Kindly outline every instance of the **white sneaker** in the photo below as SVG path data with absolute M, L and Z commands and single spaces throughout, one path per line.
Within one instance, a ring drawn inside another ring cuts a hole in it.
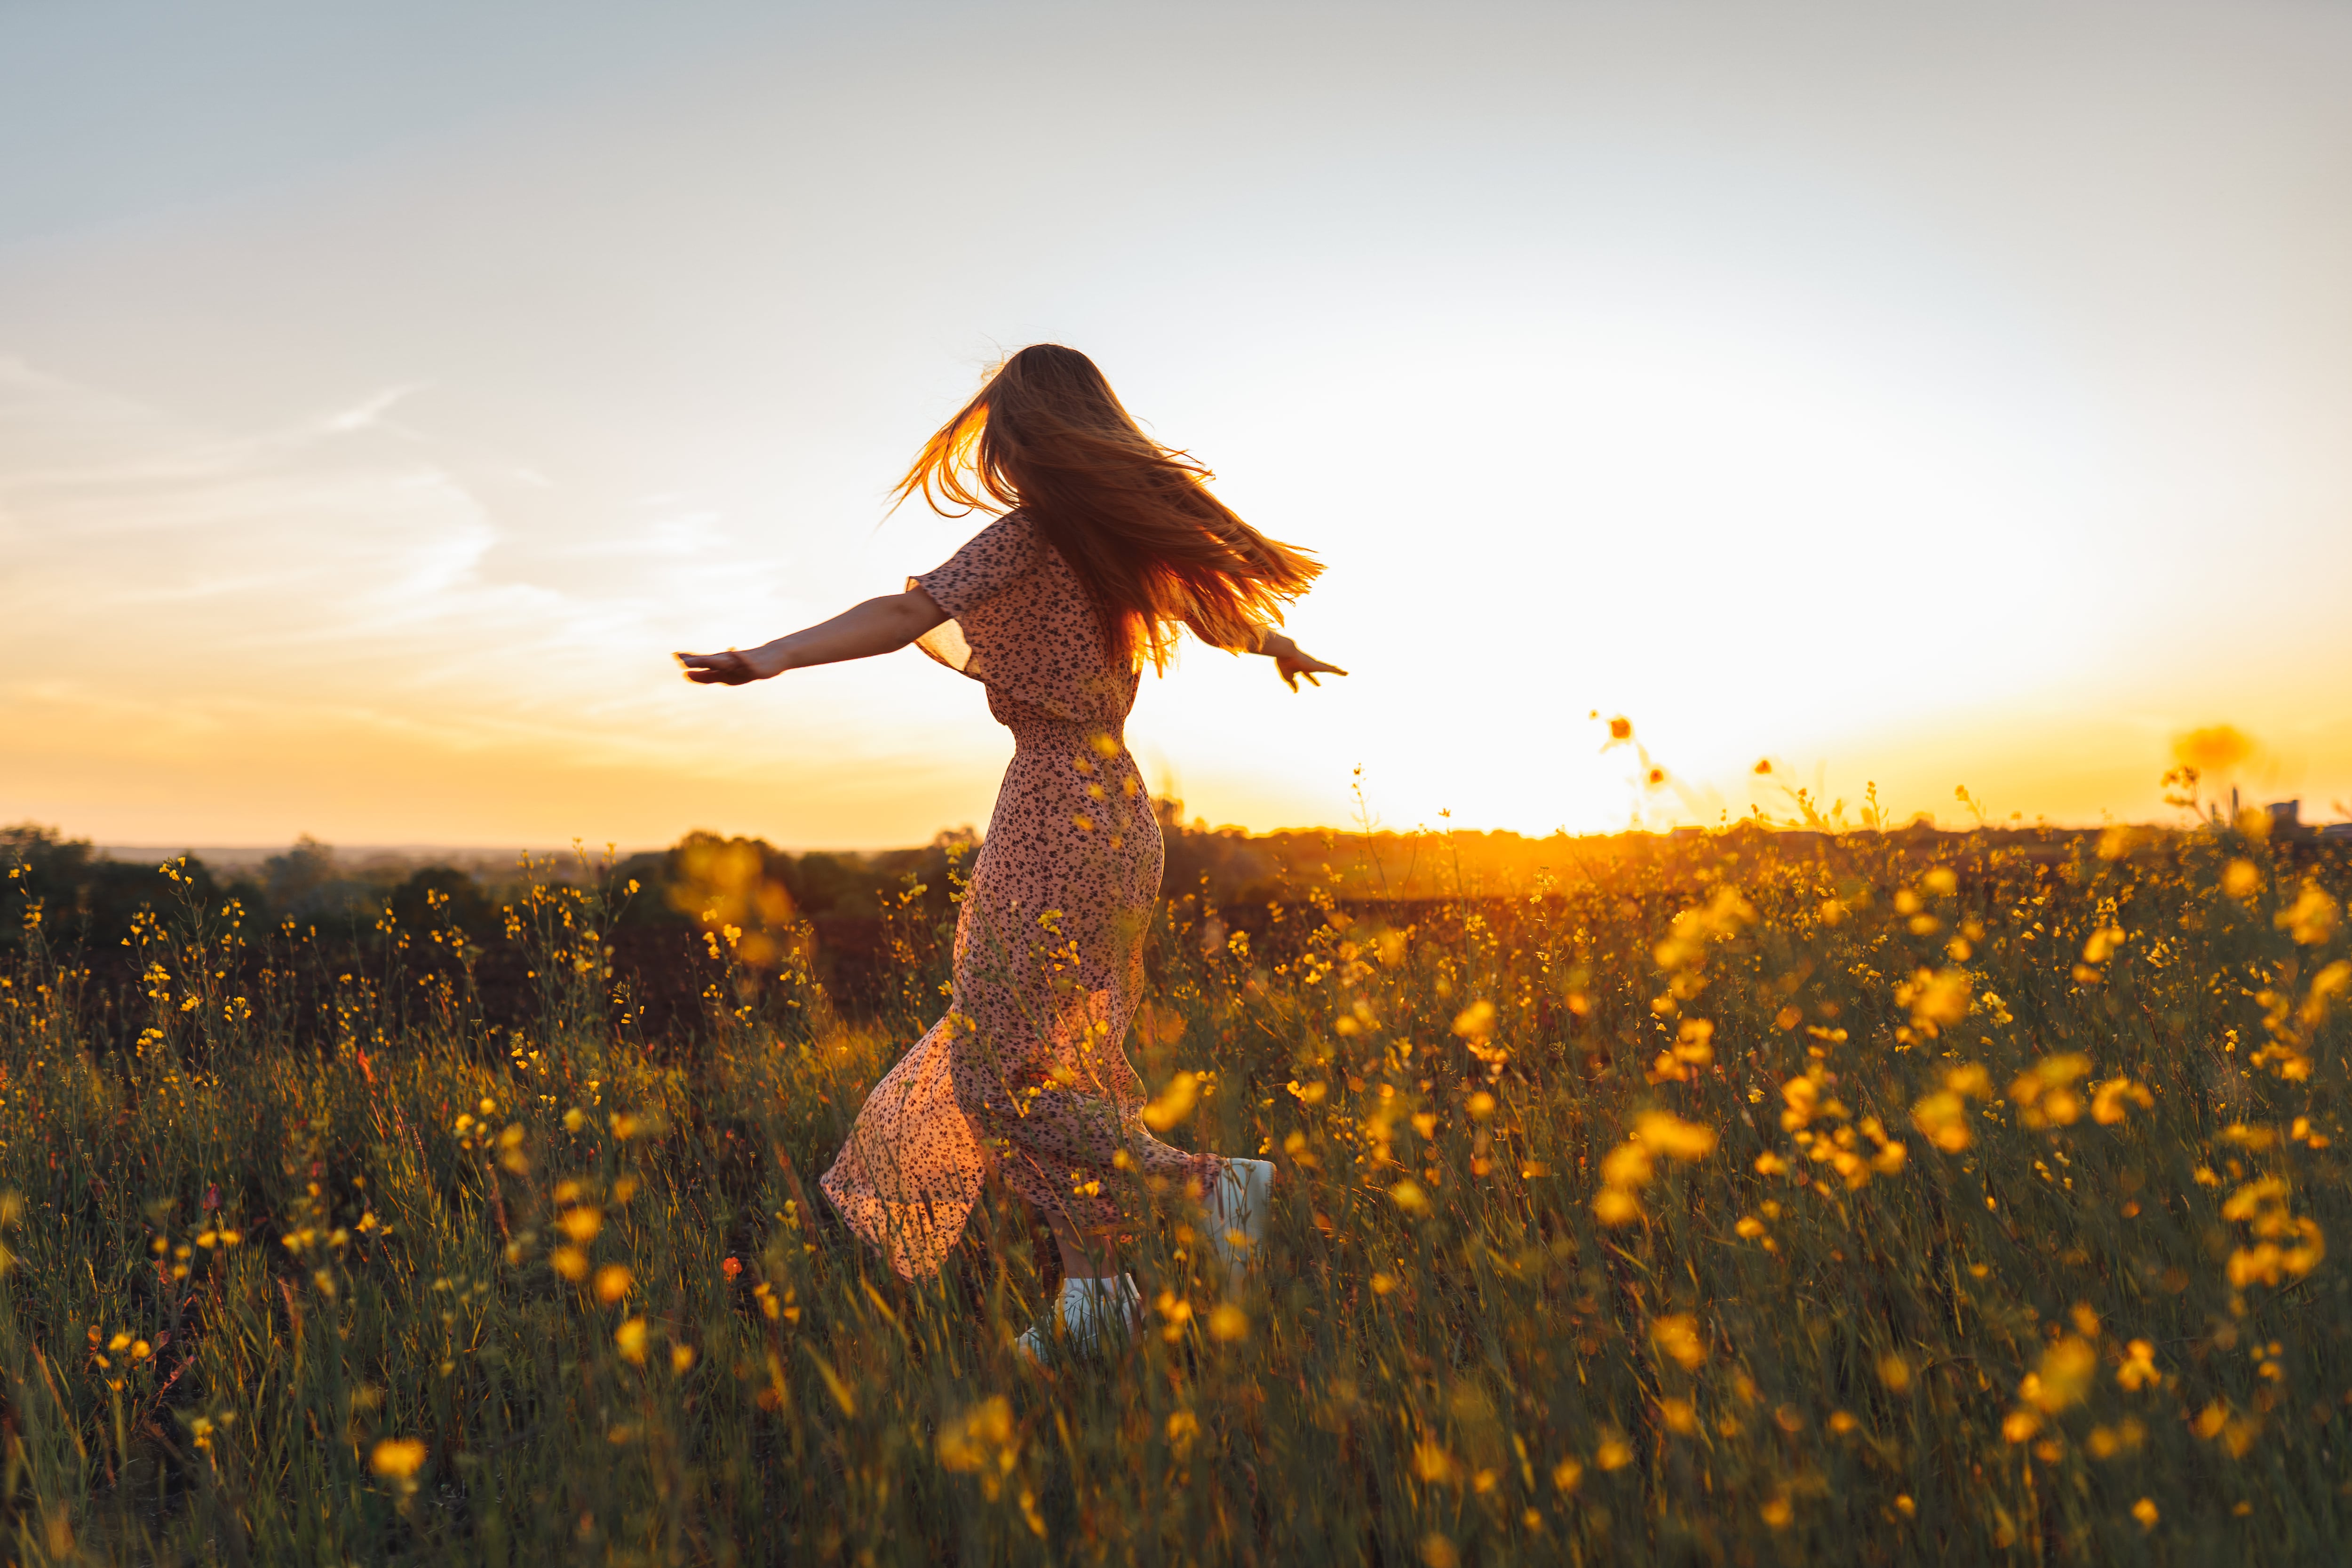
M 1226 1264 L 1230 1286 L 1237 1292 L 1250 1260 L 1264 1237 L 1276 1168 L 1268 1162 L 1252 1159 L 1226 1160 L 1222 1174 L 1213 1187 L 1204 1205 L 1212 1253 Z
M 1060 1348 L 1088 1354 L 1100 1351 L 1110 1338 L 1133 1331 L 1140 1323 L 1140 1293 L 1130 1275 L 1123 1274 L 1114 1279 L 1066 1279 L 1056 1304 L 1062 1332 L 1051 1334 L 1048 1324 L 1034 1325 L 1017 1339 L 1018 1347 L 1039 1365 L 1046 1364 Z

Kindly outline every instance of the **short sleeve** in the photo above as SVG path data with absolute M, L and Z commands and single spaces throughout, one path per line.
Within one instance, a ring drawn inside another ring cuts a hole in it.
M 993 596 L 1007 584 L 1036 566 L 1039 542 L 1035 528 L 1023 512 L 1016 510 L 1004 515 L 965 543 L 949 561 L 932 571 L 908 580 L 909 588 L 919 586 L 950 616 L 959 619 Z
M 918 647 L 932 659 L 982 682 L 990 678 L 986 662 L 971 645 L 961 624 L 961 618 L 993 597 L 1003 587 L 1038 566 L 1041 543 L 1036 528 L 1024 514 L 1016 510 L 1004 515 L 965 543 L 947 563 L 929 573 L 907 579 L 908 589 L 921 588 L 952 618 L 918 638 Z

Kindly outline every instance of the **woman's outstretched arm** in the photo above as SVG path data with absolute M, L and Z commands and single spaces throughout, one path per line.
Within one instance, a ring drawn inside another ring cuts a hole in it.
M 1310 684 L 1319 686 L 1316 677 L 1318 672 L 1347 676 L 1346 670 L 1307 655 L 1291 638 L 1269 626 L 1262 628 L 1258 646 L 1252 651 L 1275 659 L 1277 672 L 1292 690 L 1296 691 L 1298 679 L 1303 676 Z
M 773 640 L 756 648 L 709 654 L 677 653 L 689 680 L 697 683 L 739 685 L 772 677 L 789 669 L 877 656 L 902 648 L 950 617 L 919 586 L 898 595 L 870 599 L 824 623 Z

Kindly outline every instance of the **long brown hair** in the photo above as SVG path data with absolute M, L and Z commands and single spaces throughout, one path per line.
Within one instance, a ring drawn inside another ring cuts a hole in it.
M 899 503 L 919 491 L 935 511 L 958 516 L 986 506 L 1026 510 L 1088 590 L 1114 653 L 1127 659 L 1143 654 L 1164 671 L 1176 625 L 1186 625 L 1213 647 L 1255 649 L 1261 629 L 1282 619 L 1281 605 L 1303 594 L 1323 567 L 1304 552 L 1258 533 L 1205 488 L 1213 474 L 1188 454 L 1163 447 L 1139 428 L 1093 361 L 1072 348 L 1036 343 L 1003 360 L 975 395 L 929 440 L 893 494 Z

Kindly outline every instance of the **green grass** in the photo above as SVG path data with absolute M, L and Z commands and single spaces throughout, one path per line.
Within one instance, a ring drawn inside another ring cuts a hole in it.
M 1295 886 L 1278 910 L 1163 910 L 1150 949 L 1155 993 L 1131 1051 L 1154 1085 L 1195 1071 L 1205 1093 L 1178 1139 L 1281 1164 L 1280 1211 L 1248 1290 L 1223 1301 L 1178 1204 L 1138 1240 L 1131 1261 L 1150 1312 L 1132 1343 L 1041 1375 L 1012 1346 L 1046 1297 L 1050 1247 L 1006 1199 L 983 1204 L 958 1265 L 931 1285 L 903 1284 L 825 1216 L 814 1189 L 863 1092 L 940 1004 L 943 937 L 906 907 L 896 1003 L 845 1019 L 803 970 L 749 974 L 714 935 L 706 1020 L 691 1038 L 642 1039 L 599 942 L 614 915 L 597 890 L 541 885 L 508 911 L 538 986 L 538 1016 L 520 1031 L 487 1025 L 456 932 L 386 928 L 365 960 L 193 904 L 141 924 L 144 984 L 110 1011 L 77 957 L 30 931 L 0 989 L 1 1530 L 15 1562 L 1359 1563 L 2335 1562 L 2347 1551 L 2352 1302 L 2336 1247 L 2346 1238 L 2343 865 L 2225 834 L 2088 839 L 1857 834 L 1798 844 L 1744 831 L 1671 845 L 1628 839 L 1513 893 L 1385 907 Z

